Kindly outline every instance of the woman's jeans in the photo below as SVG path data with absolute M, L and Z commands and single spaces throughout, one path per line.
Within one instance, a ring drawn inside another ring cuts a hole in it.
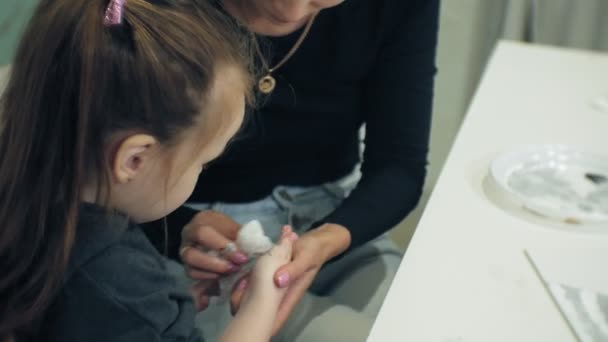
M 350 252 L 338 260 L 327 265 L 321 269 L 307 294 L 302 299 L 279 334 L 272 341 L 323 342 L 321 341 L 347 342 L 365 341 L 401 260 L 401 253 L 386 234 Z M 336 182 L 314 187 L 277 187 L 271 195 L 259 201 L 244 204 L 218 203 L 203 204 L 190 202 L 188 206 L 198 210 L 215 210 L 225 214 L 242 224 L 254 219 L 259 220 L 265 229 L 266 234 L 276 241 L 280 235 L 282 225 L 290 224 L 298 234 L 303 234 L 313 224 L 333 211 L 348 195 L 358 180 L 356 176 L 350 176 Z M 208 341 L 216 341 L 230 319 L 228 304 L 213 304 L 197 317 L 197 324 L 203 331 Z

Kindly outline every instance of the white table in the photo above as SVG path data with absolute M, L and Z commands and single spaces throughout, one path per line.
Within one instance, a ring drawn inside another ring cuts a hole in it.
M 491 160 L 501 153 L 522 144 L 562 143 L 575 145 L 606 155 L 608 151 L 608 114 L 594 110 L 589 104 L 594 97 L 608 94 L 608 55 L 501 41 L 491 61 L 449 157 L 369 338 L 368 342 L 525 342 L 572 342 L 576 340 L 524 256 L 523 249 L 535 252 L 545 272 L 556 280 L 608 294 L 608 226 L 605 234 L 577 233 L 577 228 L 564 223 L 550 223 L 514 207 L 500 208 L 487 198 L 484 181 Z

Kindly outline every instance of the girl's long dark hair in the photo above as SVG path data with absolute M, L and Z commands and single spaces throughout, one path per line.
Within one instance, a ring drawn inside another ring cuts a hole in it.
M 169 143 L 180 131 L 189 126 L 203 109 L 219 63 L 241 67 L 246 80 L 248 73 L 248 48 L 242 34 L 204 1 L 181 0 L 163 1 L 126 0 L 122 25 L 105 27 L 102 19 L 109 0 L 41 0 L 24 34 L 13 64 L 9 81 L 0 103 L 0 341 L 31 333 L 61 287 L 75 237 L 78 210 L 83 187 L 93 174 L 100 186 L 107 186 L 107 141 L 111 134 L 123 130 L 138 130 L 151 134 L 164 143 Z

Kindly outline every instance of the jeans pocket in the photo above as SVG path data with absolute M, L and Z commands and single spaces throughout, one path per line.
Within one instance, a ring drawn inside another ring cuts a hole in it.
M 314 193 L 308 193 L 304 196 L 297 196 L 289 210 L 289 221 L 296 231 L 304 231 L 312 227 L 314 223 L 324 218 L 336 209 L 341 203 L 343 199 L 338 197 L 322 188 L 323 187 L 318 187 Z

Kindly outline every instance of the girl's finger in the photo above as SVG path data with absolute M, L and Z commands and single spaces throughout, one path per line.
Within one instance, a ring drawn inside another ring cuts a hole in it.
M 294 233 L 289 226 L 284 226 L 283 229 L 282 235 L 278 244 L 278 245 L 273 248 L 273 255 L 275 254 L 287 262 L 291 260 L 293 245 L 297 239 L 297 234 Z
M 221 276 L 220 275 L 216 273 L 208 272 L 197 269 L 187 266 L 185 266 L 185 270 L 188 277 L 194 280 L 213 280 L 217 279 Z

